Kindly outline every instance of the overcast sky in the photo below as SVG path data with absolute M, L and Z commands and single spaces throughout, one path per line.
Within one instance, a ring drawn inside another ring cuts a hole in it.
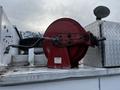
M 106 18 L 104 19 L 106 20 L 118 22 L 120 22 L 120 0 L 0 0 L 0 5 L 2 5 L 6 14 L 13 25 L 14 24 L 18 26 L 19 30 L 28 30 L 35 31 L 44 32 L 49 25 L 51 23 L 55 20 L 62 17 L 69 17 L 74 19 L 80 23 L 83 27 L 88 24 L 89 24 L 94 21 L 95 21 L 95 17 L 93 14 L 93 9 L 97 6 L 101 5 L 106 6 L 111 10 L 111 14 Z

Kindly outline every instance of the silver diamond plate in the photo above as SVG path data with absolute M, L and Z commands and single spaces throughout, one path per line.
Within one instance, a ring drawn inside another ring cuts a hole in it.
M 86 56 L 85 57 L 83 62 L 85 62 L 83 63 L 91 66 L 104 67 L 102 66 L 107 67 L 109 67 L 120 66 L 120 23 L 111 22 L 107 21 L 97 21 L 85 27 L 86 30 L 92 32 L 95 36 L 100 37 L 100 29 L 101 31 L 102 36 L 106 38 L 105 42 L 104 40 L 104 45 L 102 45 L 100 44 L 99 47 L 93 48 L 90 47 L 88 51 Z M 103 46 L 105 47 L 103 48 L 102 46 Z M 103 49 L 103 53 L 102 50 L 102 48 Z M 101 27 L 100 25 L 101 23 Z M 103 57 L 102 55 L 103 54 Z M 105 62 L 102 62 L 103 61 Z
M 120 66 L 120 23 L 110 22 L 106 21 L 108 22 L 104 22 L 102 25 L 102 32 L 103 36 L 107 37 L 106 38 L 106 41 L 104 41 L 105 45 L 105 58 L 104 56 L 105 62 L 105 66 Z

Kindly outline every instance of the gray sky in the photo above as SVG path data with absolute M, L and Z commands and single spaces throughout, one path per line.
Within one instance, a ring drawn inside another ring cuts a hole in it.
M 96 6 L 101 5 L 107 6 L 111 10 L 111 14 L 109 15 L 110 16 L 104 19 L 106 20 L 118 22 L 120 22 L 120 0 L 0 0 L 0 5 L 2 5 L 6 14 L 13 25 L 14 24 L 18 26 L 19 30 L 28 30 L 35 31 L 44 32 L 49 25 L 51 23 L 55 20 L 62 17 L 69 17 L 74 19 L 79 22 L 82 26 L 84 26 L 91 23 L 91 22 L 95 21 L 95 17 L 93 14 L 93 10 Z

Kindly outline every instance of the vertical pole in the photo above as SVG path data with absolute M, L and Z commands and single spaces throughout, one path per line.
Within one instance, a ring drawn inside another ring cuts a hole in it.
M 34 48 L 30 48 L 29 50 L 28 57 L 28 61 L 30 65 L 30 66 L 34 66 L 35 61 L 34 58 Z
M 0 54 L 0 66 L 3 66 L 2 58 L 2 54 L 3 55 L 1 50 L 2 50 L 4 49 L 2 49 L 1 36 L 2 25 L 2 21 L 3 9 L 1 5 L 0 7 L 0 51 L 1 51 Z
M 2 20 L 3 10 L 2 6 L 0 6 L 0 42 L 1 40 L 1 34 L 2 24 Z
M 98 77 L 98 84 L 99 90 L 101 90 L 101 80 L 100 82 L 101 77 Z

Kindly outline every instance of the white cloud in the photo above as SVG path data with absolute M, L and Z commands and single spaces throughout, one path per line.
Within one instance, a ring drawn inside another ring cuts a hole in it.
M 111 9 L 111 13 L 109 17 L 106 18 L 106 20 L 119 21 L 120 21 L 119 11 L 120 5 L 119 6 L 120 1 L 118 0 L 0 0 L 1 5 L 3 6 L 7 15 L 13 24 L 16 24 L 19 28 L 21 30 L 32 30 L 37 31 L 44 32 L 46 28 L 47 28 L 50 23 L 59 18 L 64 17 L 68 17 L 72 18 L 76 20 L 84 26 L 94 21 L 95 21 L 95 17 L 93 14 L 93 10 L 96 6 L 100 5 L 104 5 L 109 7 Z

